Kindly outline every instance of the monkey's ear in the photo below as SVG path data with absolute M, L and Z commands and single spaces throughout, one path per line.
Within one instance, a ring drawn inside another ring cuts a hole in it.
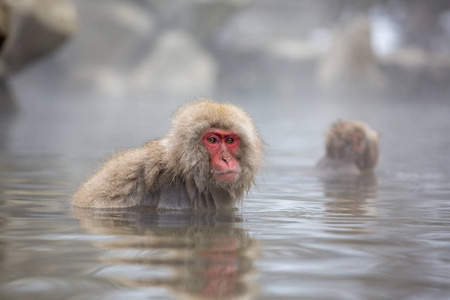
M 364 138 L 362 134 L 363 133 L 356 131 L 353 135 L 353 150 L 357 153 L 361 153 L 363 149 L 363 144 Z

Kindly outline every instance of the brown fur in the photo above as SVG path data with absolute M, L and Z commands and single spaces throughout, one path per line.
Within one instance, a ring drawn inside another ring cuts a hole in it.
M 365 123 L 357 121 L 346 121 L 340 120 L 333 124 L 326 134 L 326 156 L 318 163 L 317 167 L 322 170 L 329 171 L 335 171 L 339 173 L 358 174 L 366 170 L 373 169 L 378 161 L 378 133 L 370 128 Z
M 154 208 L 177 209 L 189 209 L 234 207 L 236 202 L 242 199 L 244 192 L 249 190 L 263 159 L 263 143 L 250 117 L 240 108 L 231 104 L 220 104 L 208 99 L 204 99 L 185 105 L 177 111 L 172 122 L 172 127 L 167 136 L 161 139 L 152 141 L 140 148 L 128 150 L 114 156 L 105 163 L 100 170 L 85 182 L 75 194 L 72 204 L 81 207 L 108 208 L 119 208 L 143 206 Z M 236 132 L 240 135 L 241 143 L 236 155 L 240 168 L 238 179 L 232 183 L 224 183 L 216 181 L 213 177 L 210 168 L 210 160 L 209 153 L 201 141 L 202 132 L 210 128 L 222 129 Z

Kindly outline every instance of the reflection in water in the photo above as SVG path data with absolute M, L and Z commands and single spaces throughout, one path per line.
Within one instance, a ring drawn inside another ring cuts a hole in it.
M 363 227 L 364 219 L 354 219 L 359 218 L 377 217 L 377 209 L 374 202 L 377 197 L 378 180 L 375 172 L 367 172 L 357 176 L 337 176 L 327 177 L 322 179 L 324 187 L 324 196 L 327 198 L 332 198 L 332 200 L 325 203 L 326 211 L 330 217 L 339 217 L 338 221 L 332 218 L 327 221 L 328 224 L 334 224 L 340 229 L 346 228 L 345 233 L 363 233 L 367 228 Z
M 86 210 L 75 207 L 75 215 L 80 221 L 81 226 L 91 234 L 109 235 L 115 238 L 93 242 L 94 246 L 103 249 L 101 258 L 102 266 L 91 271 L 91 275 L 103 277 L 129 287 L 169 287 L 174 293 L 184 296 L 218 297 L 222 298 L 251 296 L 255 290 L 245 276 L 253 270 L 253 261 L 256 248 L 248 233 L 234 224 L 242 220 L 232 212 L 157 212 L 153 211 L 139 212 L 131 210 L 123 211 Z

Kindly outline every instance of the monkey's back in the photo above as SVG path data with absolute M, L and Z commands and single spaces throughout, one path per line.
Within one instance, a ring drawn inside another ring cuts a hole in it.
M 121 208 L 132 207 L 141 205 L 150 189 L 154 188 L 155 180 L 156 176 L 161 172 L 161 162 L 163 154 L 159 146 L 159 140 L 155 140 L 142 147 L 125 151 L 117 154 L 108 159 L 100 169 L 82 185 L 74 195 L 72 203 L 74 206 L 98 208 Z M 152 180 L 149 185 L 147 180 Z

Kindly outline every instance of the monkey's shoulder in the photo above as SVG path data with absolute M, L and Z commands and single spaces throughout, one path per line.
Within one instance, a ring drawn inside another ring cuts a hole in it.
M 109 166 L 115 169 L 119 167 L 118 174 L 123 173 L 119 170 L 125 170 L 129 169 L 134 172 L 136 168 L 143 168 L 161 163 L 164 159 L 164 147 L 161 140 L 152 140 L 147 143 L 141 147 L 129 149 L 112 155 L 104 164 L 105 168 Z
M 94 175 L 90 177 L 87 181 L 83 183 L 75 194 L 72 204 L 76 206 L 83 206 L 103 208 L 104 207 L 126 207 L 138 205 L 140 200 L 149 188 L 154 187 L 156 183 L 157 174 L 161 173 L 161 159 L 163 155 L 162 148 L 157 140 L 148 143 L 142 147 L 130 149 L 111 155 Z
M 143 164 L 143 173 L 148 190 L 153 192 L 159 189 L 164 185 L 173 180 L 169 178 L 171 175 L 168 171 L 167 155 L 166 151 L 167 147 L 166 148 L 167 141 L 164 139 L 160 139 L 158 140 L 153 140 L 147 143 L 142 149 L 146 154 L 146 158 Z

